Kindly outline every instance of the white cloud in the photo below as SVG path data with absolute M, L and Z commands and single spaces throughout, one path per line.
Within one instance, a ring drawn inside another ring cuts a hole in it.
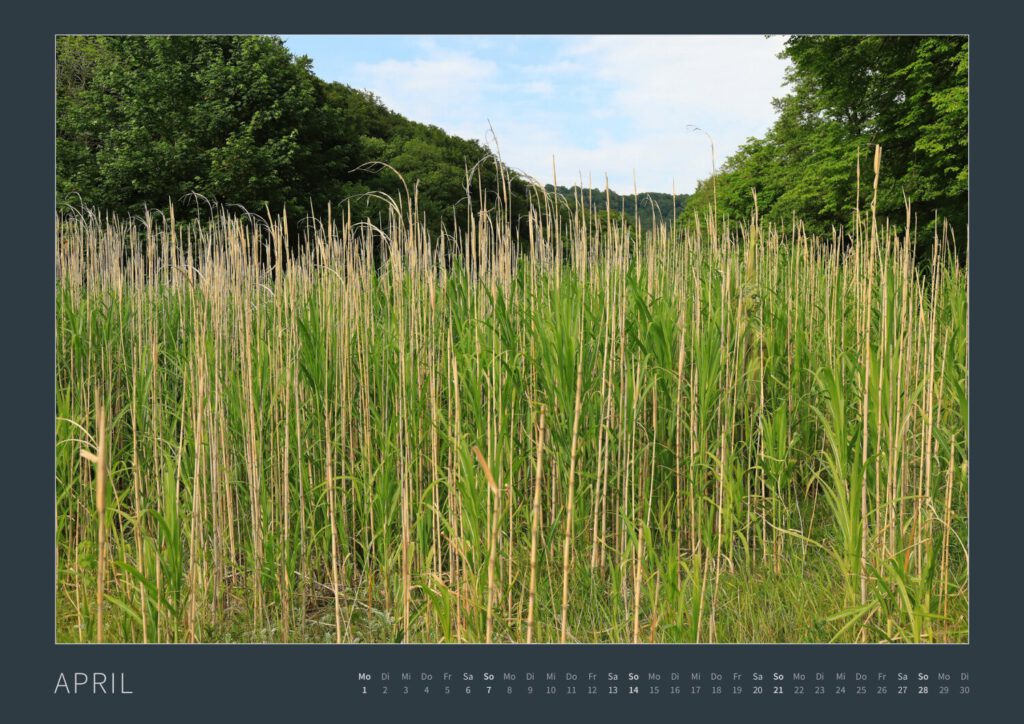
M 614 172 L 617 185 L 631 184 L 631 171 L 635 169 L 643 187 L 666 191 L 673 177 L 679 190 L 690 191 L 697 179 L 708 176 L 711 169 L 710 146 L 705 135 L 691 131 L 693 125 L 704 129 L 714 140 L 718 164 L 748 138 L 765 132 L 775 119 L 771 100 L 783 94 L 784 61 L 776 57 L 785 39 L 756 36 L 601 36 L 572 40 L 563 53 L 584 66 L 607 87 L 609 98 L 598 110 L 623 119 L 628 133 L 595 149 L 564 148 L 561 155 L 571 162 L 598 164 Z
M 757 127 L 769 125 L 773 117 L 770 100 L 779 94 L 785 63 L 774 56 L 782 49 L 784 41 L 782 37 L 742 36 L 596 36 L 572 42 L 564 51 L 567 55 L 581 61 L 596 76 L 609 83 L 613 90 L 614 106 L 642 126 L 675 127 L 688 123 L 707 124 L 708 120 L 723 118 Z
M 556 164 L 559 184 L 570 185 L 582 179 L 583 184 L 604 188 L 606 173 L 612 189 L 621 193 L 631 193 L 635 182 L 639 191 L 671 191 L 674 182 L 677 193 L 691 192 L 696 179 L 711 175 L 710 151 L 706 138 L 659 134 L 619 138 L 606 135 L 593 145 L 581 145 L 560 137 L 554 132 L 525 123 L 495 128 L 507 163 L 525 171 L 544 183 L 552 182 L 552 155 Z
M 547 63 L 520 66 L 516 69 L 528 75 L 543 75 L 547 76 L 560 74 L 577 73 L 583 70 L 583 66 L 577 62 L 566 60 L 560 60 Z
M 554 86 L 550 81 L 544 80 L 536 80 L 518 84 L 517 88 L 522 92 L 548 96 L 554 92 Z
M 430 57 L 407 60 L 390 59 L 375 63 L 357 63 L 354 68 L 353 85 L 368 89 L 381 98 L 386 105 L 417 121 L 450 127 L 467 113 L 472 113 L 479 107 L 481 99 L 489 84 L 495 81 L 498 71 L 498 65 L 493 61 L 462 53 L 439 53 L 430 49 Z
M 528 39 L 499 36 L 452 38 L 445 36 L 421 38 L 414 56 L 356 63 L 348 83 L 374 91 L 392 109 L 418 121 L 434 124 L 460 136 L 485 140 L 492 122 L 506 162 L 545 182 L 551 181 L 551 156 L 556 156 L 560 182 L 573 183 L 581 175 L 601 187 L 607 172 L 613 190 L 631 192 L 634 171 L 640 191 L 669 191 L 674 179 L 677 191 L 685 193 L 712 171 L 708 137 L 690 129 L 697 125 L 713 137 L 719 165 L 749 137 L 763 134 L 775 119 L 771 99 L 783 95 L 784 61 L 774 56 L 783 48 L 784 38 L 756 36 L 585 36 Z

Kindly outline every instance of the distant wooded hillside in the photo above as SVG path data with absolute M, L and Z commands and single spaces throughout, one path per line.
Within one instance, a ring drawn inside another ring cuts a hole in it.
M 572 203 L 574 198 L 579 198 L 584 207 L 603 212 L 610 208 L 612 212 L 621 215 L 630 225 L 639 222 L 642 229 L 650 229 L 657 223 L 670 224 L 685 208 L 688 195 L 684 194 L 673 195 L 669 193 L 644 193 L 624 195 L 606 189 L 557 186 L 558 194 Z M 555 188 L 551 183 L 544 186 L 548 193 L 554 192 Z

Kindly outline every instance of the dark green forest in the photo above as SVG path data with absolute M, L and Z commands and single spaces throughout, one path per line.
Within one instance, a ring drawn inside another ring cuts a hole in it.
M 656 224 L 669 223 L 685 209 L 687 195 L 655 192 L 623 195 L 610 189 L 596 188 L 555 186 L 547 183 L 544 190 L 551 194 L 557 191 L 557 195 L 571 205 L 579 204 L 585 209 L 591 209 L 604 220 L 610 216 L 614 223 L 623 223 L 632 228 L 639 226 L 642 230 L 652 229 Z
M 435 228 L 464 220 L 467 212 L 467 172 L 473 171 L 471 198 L 476 204 L 498 189 L 497 166 L 481 143 L 452 136 L 435 126 L 414 122 L 386 108 L 374 94 L 315 77 L 309 58 L 292 56 L 279 38 L 262 36 L 86 37 L 58 37 L 56 50 L 57 116 L 57 201 L 125 214 L 189 203 L 205 206 L 193 193 L 224 205 L 238 205 L 253 213 L 286 211 L 292 221 L 346 201 L 357 218 L 374 218 L 386 213 L 386 203 L 376 194 L 385 194 L 405 204 L 415 194 L 419 213 Z M 526 201 L 523 182 L 512 180 L 517 199 Z
M 291 55 L 280 38 L 265 36 L 67 36 L 56 39 L 56 186 L 58 203 L 87 206 L 126 215 L 209 200 L 259 213 L 287 213 L 293 221 L 347 203 L 357 218 L 377 218 L 387 213 L 381 193 L 406 203 L 414 195 L 419 215 L 433 228 L 453 228 L 500 190 L 499 168 L 509 176 L 514 217 L 526 213 L 530 194 L 526 181 L 488 157 L 487 147 L 393 113 L 371 92 L 320 79 L 312 72 L 310 59 Z M 807 233 L 830 235 L 835 228 L 850 229 L 858 198 L 863 211 L 871 194 L 873 148 L 884 147 L 877 213 L 897 225 L 904 225 L 909 202 L 918 242 L 927 246 L 939 221 L 947 221 L 961 251 L 965 248 L 967 215 L 967 40 L 962 37 L 866 37 L 794 36 L 786 42 L 788 94 L 776 100 L 777 121 L 763 137 L 749 139 L 688 197 L 663 193 L 620 195 L 612 191 L 559 187 L 558 192 L 570 205 L 577 196 L 607 219 L 609 206 L 616 221 L 644 228 L 677 215 L 690 222 L 708 212 L 739 221 L 751 217 L 756 196 L 760 217 L 786 224 L 800 218 Z
M 872 159 L 875 144 L 883 147 L 877 214 L 899 227 L 905 227 L 908 202 L 918 245 L 930 246 L 937 222 L 947 221 L 961 255 L 966 247 L 968 172 L 968 46 L 966 37 L 796 36 L 787 40 L 782 56 L 790 62 L 787 74 L 789 94 L 773 102 L 779 116 L 765 136 L 751 139 L 725 161 L 714 177 L 701 181 L 689 202 L 688 215 L 717 207 L 718 216 L 737 220 L 750 218 L 756 189 L 759 215 L 784 224 L 799 219 L 809 233 L 829 235 L 833 227 L 851 227 L 858 198 L 857 169 L 860 164 L 859 206 L 863 211 L 871 200 L 873 177 Z

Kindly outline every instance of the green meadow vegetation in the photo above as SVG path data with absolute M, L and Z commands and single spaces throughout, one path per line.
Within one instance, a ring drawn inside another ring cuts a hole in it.
M 856 198 L 852 226 L 823 237 L 760 218 L 755 193 L 749 217 L 724 221 L 713 206 L 641 228 L 587 200 L 532 187 L 525 229 L 511 203 L 508 175 L 492 163 L 493 193 L 482 193 L 447 234 L 423 223 L 415 192 L 384 198 L 388 214 L 373 225 L 347 207 L 326 207 L 295 242 L 288 220 L 218 211 L 204 220 L 154 212 L 131 218 L 80 211 L 60 214 L 56 228 L 56 634 L 59 641 L 207 642 L 965 642 L 968 635 L 967 273 L 946 226 L 935 225 L 929 255 L 920 264 L 908 206 L 905 225 L 894 226 L 876 213 L 880 150 L 876 148 L 868 198 Z
M 278 38 L 263 36 L 61 36 L 56 39 L 55 418 L 55 631 L 64 642 L 964 642 L 968 641 L 967 38 L 954 36 L 791 36 L 784 42 L 788 87 L 772 127 L 717 165 L 711 133 L 711 174 L 687 194 L 635 193 L 536 182 L 509 168 L 482 144 L 403 117 L 370 92 L 321 79 Z

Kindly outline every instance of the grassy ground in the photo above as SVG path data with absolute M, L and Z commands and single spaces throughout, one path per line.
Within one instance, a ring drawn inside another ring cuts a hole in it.
M 130 224 L 87 217 L 65 217 L 58 224 L 56 469 L 57 629 L 59 640 L 192 641 L 966 641 L 967 505 L 966 273 L 937 238 L 932 258 L 917 266 L 901 233 L 863 214 L 844 243 L 760 224 L 662 226 L 640 238 L 569 203 L 539 194 L 528 237 L 515 239 L 501 203 L 467 217 L 467 234 L 433 237 L 397 204 L 382 232 L 343 215 L 321 219 L 300 252 L 285 239 L 285 224 L 225 216 L 202 225 L 155 217 Z

